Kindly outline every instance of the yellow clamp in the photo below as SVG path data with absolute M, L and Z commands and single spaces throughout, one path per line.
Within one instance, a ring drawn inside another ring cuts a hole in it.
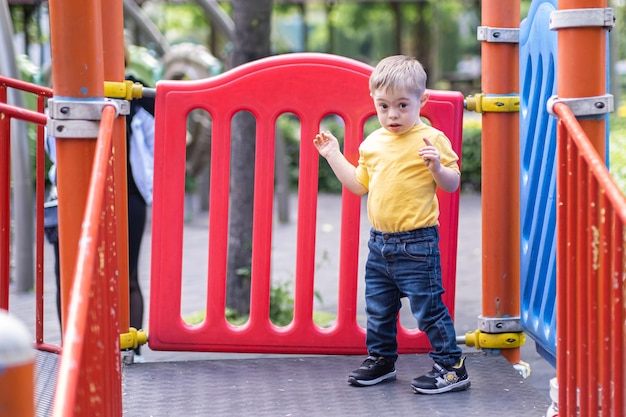
M 135 349 L 139 346 L 147 343 L 147 334 L 145 331 L 136 329 L 131 327 L 128 333 L 124 333 L 120 334 L 120 350 L 129 349 Z
M 116 82 L 104 81 L 104 94 L 106 97 L 123 99 L 125 100 L 129 100 L 142 97 L 143 89 L 143 85 L 139 83 L 135 83 L 129 80 L 125 80 L 124 82 Z
M 465 101 L 466 105 L 465 106 L 468 111 L 474 111 L 478 113 L 493 112 L 519 112 L 520 106 L 520 99 L 518 95 L 487 95 L 481 93 L 468 96 Z
M 478 349 L 508 349 L 521 347 L 525 342 L 526 336 L 524 332 L 510 333 L 484 333 L 479 330 L 474 330 L 476 331 L 466 333 L 465 338 L 465 344 L 470 347 L 475 347 Z

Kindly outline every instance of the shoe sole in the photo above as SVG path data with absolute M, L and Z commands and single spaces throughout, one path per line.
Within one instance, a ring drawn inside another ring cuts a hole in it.
M 390 380 L 396 380 L 396 372 L 395 370 L 375 379 L 369 380 L 359 380 L 354 377 L 349 376 L 348 381 L 351 385 L 360 387 L 365 386 L 370 386 L 374 385 Z
M 455 384 L 440 388 L 432 390 L 425 389 L 413 386 L 411 386 L 415 394 L 423 394 L 427 395 L 432 394 L 439 394 L 449 392 L 454 392 L 463 391 L 469 389 L 471 385 L 470 379 L 466 379 L 468 380 L 461 381 Z

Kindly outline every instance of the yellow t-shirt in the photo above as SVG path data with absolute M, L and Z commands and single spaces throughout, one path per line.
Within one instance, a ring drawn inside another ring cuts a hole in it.
M 368 217 L 374 229 L 386 232 L 398 232 L 438 225 L 439 208 L 436 193 L 436 183 L 418 151 L 426 145 L 423 139 L 427 138 L 439 150 L 441 164 L 460 173 L 457 162 L 459 158 L 454 151 L 448 138 L 440 131 L 425 124 L 419 124 L 406 133 L 399 135 L 381 128 L 371 133 L 361 144 L 359 150 L 360 155 L 356 175 L 357 180 L 368 189 Z

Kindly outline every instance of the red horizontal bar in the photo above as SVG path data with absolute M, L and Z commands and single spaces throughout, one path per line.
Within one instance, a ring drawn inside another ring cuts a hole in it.
M 45 114 L 43 114 L 33 111 L 19 107 L 10 105 L 4 103 L 0 103 L 0 114 L 5 114 L 10 118 L 14 118 L 25 121 L 35 123 L 41 125 L 46 125 L 48 118 Z

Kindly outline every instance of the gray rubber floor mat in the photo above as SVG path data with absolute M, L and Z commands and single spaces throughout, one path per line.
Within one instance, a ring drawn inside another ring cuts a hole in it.
M 401 355 L 396 364 L 397 380 L 369 387 L 352 387 L 347 382 L 348 373 L 359 366 L 364 358 L 355 356 L 292 356 L 252 359 L 235 359 L 200 361 L 139 363 L 125 366 L 123 374 L 124 415 L 129 417 L 194 416 L 428 416 L 544 416 L 549 405 L 545 397 L 528 384 L 506 359 L 500 356 L 476 353 L 467 355 L 466 365 L 472 385 L 468 391 L 431 395 L 418 395 L 413 393 L 410 384 L 412 379 L 430 370 L 433 362 L 427 355 Z

